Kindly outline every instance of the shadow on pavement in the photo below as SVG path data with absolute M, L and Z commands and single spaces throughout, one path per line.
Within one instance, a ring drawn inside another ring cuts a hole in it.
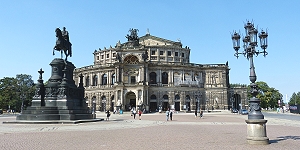
M 276 137 L 279 139 L 269 140 L 270 144 L 273 143 L 278 143 L 280 141 L 289 140 L 287 139 L 296 140 L 300 140 L 300 136 L 279 136 L 281 137 Z

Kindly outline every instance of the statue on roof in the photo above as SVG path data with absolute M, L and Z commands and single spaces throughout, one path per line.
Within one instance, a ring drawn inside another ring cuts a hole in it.
M 126 39 L 127 37 L 128 41 L 138 41 L 138 37 L 137 32 L 140 30 L 131 28 L 129 31 L 130 33 L 130 35 L 127 34 Z

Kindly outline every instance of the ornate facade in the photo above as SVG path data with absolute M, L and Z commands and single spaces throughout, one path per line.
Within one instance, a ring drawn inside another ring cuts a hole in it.
M 204 109 L 230 109 L 232 106 L 229 81 L 229 68 L 228 63 L 222 64 L 200 64 L 190 63 L 191 48 L 187 47 L 183 47 L 181 41 L 171 41 L 148 34 L 141 37 L 137 36 L 137 29 L 131 29 L 130 34 L 125 37 L 129 40 L 124 43 L 118 42 L 115 46 L 94 51 L 94 64 L 92 65 L 75 69 L 73 76 L 76 83 L 79 84 L 79 75 L 83 74 L 83 81 L 85 88 L 85 97 L 89 107 L 95 106 L 94 108 L 99 111 L 121 109 L 127 112 L 132 107 L 136 107 L 150 111 L 154 111 L 160 109 L 165 110 L 169 108 L 179 111 L 187 110 L 191 111 L 199 108 Z

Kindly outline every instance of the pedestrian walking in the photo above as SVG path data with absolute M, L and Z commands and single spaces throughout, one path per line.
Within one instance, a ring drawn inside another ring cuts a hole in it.
M 170 114 L 169 109 L 167 109 L 166 114 L 166 121 L 170 120 L 169 119 L 169 112 Z
M 197 110 L 195 110 L 195 118 L 197 118 Z
M 110 111 L 108 109 L 106 112 L 107 116 L 106 121 L 108 121 L 110 116 Z
M 170 120 L 172 121 L 173 110 L 171 110 L 170 113 Z
M 136 111 L 133 107 L 132 116 L 133 114 L 133 119 L 135 119 L 136 115 Z
M 200 108 L 200 117 L 199 115 L 200 119 L 203 117 L 203 112 Z
M 139 120 L 141 120 L 142 111 L 140 109 L 138 112 L 139 116 Z

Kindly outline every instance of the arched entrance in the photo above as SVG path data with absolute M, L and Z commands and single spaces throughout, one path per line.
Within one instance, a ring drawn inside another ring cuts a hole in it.
M 169 99 L 168 95 L 164 95 L 163 97 L 162 110 L 165 111 L 169 109 L 170 107 L 169 103 Z
M 110 111 L 114 111 L 114 95 L 112 95 L 111 98 L 111 102 Z
M 180 97 L 178 93 L 176 96 L 175 94 L 175 109 L 176 111 L 180 111 Z
M 105 113 L 106 109 L 106 97 L 104 96 L 101 97 L 101 102 L 100 111 L 104 111 Z
M 130 111 L 134 106 L 136 109 L 136 96 L 134 92 L 128 92 L 125 97 L 125 110 L 128 111 Z
M 157 99 L 156 94 L 155 96 L 154 94 L 150 96 L 150 112 L 155 112 L 157 109 Z
M 233 101 L 232 105 L 234 106 L 231 106 L 235 109 L 240 110 L 241 106 L 241 96 L 238 94 L 234 94 L 233 97 Z
M 189 95 L 186 95 L 186 109 L 187 111 L 191 111 L 191 106 L 190 102 L 191 100 Z

